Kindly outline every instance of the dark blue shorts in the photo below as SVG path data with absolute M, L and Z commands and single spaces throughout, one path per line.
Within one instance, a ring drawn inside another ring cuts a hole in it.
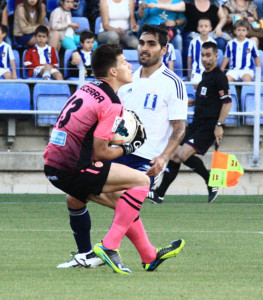
M 146 173 L 148 169 L 150 169 L 152 165 L 150 164 L 150 160 L 131 154 L 127 156 L 123 156 L 119 157 L 112 161 L 112 162 L 122 164 L 134 169 L 138 170 L 144 173 Z M 154 177 L 152 176 L 150 177 L 151 183 L 151 187 L 153 186 L 154 182 Z
M 23 46 L 27 46 L 28 43 L 34 35 L 34 33 L 30 34 L 26 34 L 22 36 L 15 36 L 14 39 L 15 37 L 15 42 L 18 44 Z

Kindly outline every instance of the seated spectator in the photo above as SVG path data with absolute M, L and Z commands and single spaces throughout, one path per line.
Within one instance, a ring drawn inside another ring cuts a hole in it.
M 6 79 L 17 79 L 16 68 L 15 60 L 13 52 L 11 46 L 5 42 L 4 43 L 4 38 L 5 38 L 8 32 L 8 28 L 4 25 L 0 25 L 0 77 L 4 77 Z M 10 69 L 11 66 L 11 71 Z
M 174 47 L 172 43 L 169 43 L 170 39 L 169 33 L 168 31 L 167 40 L 167 48 L 166 52 L 163 56 L 162 61 L 166 66 L 168 68 L 174 72 L 174 62 L 176 59 L 175 51 Z
M 259 45 L 259 38 L 263 38 L 263 30 L 254 30 L 253 28 L 254 24 L 257 28 L 258 17 L 257 8 L 256 4 L 252 1 L 244 0 L 230 0 L 225 3 L 223 7 L 225 12 L 227 16 L 227 25 L 225 26 L 225 30 L 230 34 L 232 35 L 232 38 L 234 38 L 234 31 L 233 33 L 234 28 L 233 26 L 237 20 L 241 19 L 245 19 L 249 22 L 250 26 L 249 25 L 247 37 L 252 38 L 256 43 L 258 47 Z
M 135 17 L 134 8 L 134 0 L 100 0 L 100 11 L 101 15 L 102 23 L 97 39 L 99 44 L 117 44 L 121 43 L 123 46 L 134 49 L 137 49 L 138 43 L 138 38 L 134 33 L 138 32 L 139 28 Z
M 0 0 L 0 24 L 4 25 L 8 27 L 8 9 L 6 0 Z M 9 36 L 7 32 L 5 39 L 4 40 L 4 41 L 9 44 L 11 45 L 11 43 L 12 45 L 11 40 Z
M 34 46 L 36 42 L 35 33 L 36 28 L 40 25 L 46 25 L 46 8 L 44 4 L 43 4 L 41 0 L 23 0 L 23 3 L 19 4 L 15 9 L 14 22 L 14 32 L 15 42 L 25 47 L 30 46 L 30 47 Z
M 188 51 L 188 67 L 190 79 L 191 82 L 196 85 L 202 80 L 202 74 L 205 69 L 201 61 L 201 50 L 203 43 L 208 42 L 212 42 L 216 43 L 216 41 L 209 35 L 212 30 L 212 26 L 211 22 L 209 18 L 204 18 L 203 16 L 198 22 L 197 31 L 200 33 L 195 38 L 191 40 L 190 45 Z
M 91 67 L 91 60 L 95 39 L 95 35 L 93 32 L 87 31 L 83 31 L 80 35 L 80 40 L 81 48 L 76 50 L 72 53 L 71 57 L 68 63 L 69 73 L 69 77 L 78 77 L 79 75 L 79 71 L 78 66 L 80 63 L 82 61 L 86 71 L 85 77 L 94 77 Z
M 184 12 L 187 19 L 187 23 L 184 29 L 183 38 L 183 57 L 184 67 L 187 68 L 187 58 L 189 45 L 191 40 L 191 36 L 193 32 L 197 33 L 197 25 L 200 18 L 204 17 L 208 17 L 211 21 L 214 34 L 213 38 L 215 39 L 218 45 L 218 48 L 224 51 L 226 45 L 226 41 L 223 37 L 222 29 L 226 22 L 226 17 L 222 7 L 217 0 L 184 0 L 180 2 L 175 4 L 163 4 L 165 3 L 157 4 L 147 4 L 147 8 L 159 8 L 165 10 L 171 11 Z
M 50 46 L 47 44 L 49 32 L 47 27 L 41 25 L 37 28 L 35 32 L 36 44 L 33 48 L 28 49 L 25 55 L 24 61 L 24 65 L 28 68 L 28 77 L 41 77 L 45 80 L 49 80 L 52 78 L 56 80 L 63 80 L 63 76 L 58 69 L 58 59 L 55 48 Z
M 80 44 L 80 36 L 74 33 L 78 28 L 79 30 L 80 24 L 72 22 L 72 17 L 71 10 L 74 4 L 74 0 L 60 0 L 60 6 L 55 9 L 51 12 L 50 19 L 50 26 L 51 30 L 50 34 L 49 45 L 53 46 L 59 52 L 61 45 L 65 49 L 72 49 L 76 50 L 78 45 Z
M 254 71 L 255 65 L 260 68 L 260 62 L 259 53 L 256 45 L 254 41 L 247 38 L 249 24 L 247 20 L 238 20 L 234 25 L 234 31 L 236 38 L 228 42 L 226 49 L 225 55 L 220 69 L 224 71 L 229 62 L 229 69 L 226 74 L 229 82 L 234 81 L 241 80 L 247 82 L 251 81 L 254 76 Z M 255 61 L 254 64 L 253 57 Z
M 173 43 L 174 48 L 178 49 L 182 52 L 182 40 L 181 31 L 183 27 L 186 22 L 186 18 L 182 12 L 166 11 L 162 9 L 157 8 L 151 9 L 145 7 L 145 3 L 156 3 L 156 0 L 145 0 L 145 2 L 139 2 L 139 8 L 137 12 L 138 17 L 141 21 L 141 25 L 146 24 L 158 25 L 163 24 L 166 26 L 169 31 L 170 37 L 170 43 Z M 172 0 L 171 4 L 175 4 L 182 1 L 180 0 Z M 157 3 L 164 3 L 160 2 L 157 0 Z

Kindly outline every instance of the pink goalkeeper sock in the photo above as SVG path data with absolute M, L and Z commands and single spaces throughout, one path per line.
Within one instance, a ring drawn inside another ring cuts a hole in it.
M 149 186 L 138 186 L 131 189 L 127 190 L 122 194 L 117 203 L 115 210 L 115 216 L 112 224 L 108 232 L 103 240 L 103 246 L 109 249 L 119 249 L 121 241 L 123 237 L 126 233 L 130 226 L 133 222 L 138 216 L 142 205 L 146 197 L 149 190 Z
M 131 241 L 134 245 L 138 251 L 142 260 L 143 263 L 148 263 L 146 264 L 153 262 L 156 258 L 156 248 L 152 246 L 148 238 L 147 234 L 145 230 L 142 222 L 140 218 L 139 218 L 135 221 L 134 221 L 132 225 L 131 225 L 126 233 L 126 235 Z

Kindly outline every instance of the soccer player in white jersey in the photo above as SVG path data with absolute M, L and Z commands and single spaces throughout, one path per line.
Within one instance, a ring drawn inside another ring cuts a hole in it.
M 167 30 L 157 26 L 147 24 L 143 26 L 141 35 L 139 39 L 138 52 L 141 66 L 134 74 L 134 81 L 121 87 L 118 93 L 123 102 L 125 107 L 134 110 L 138 115 L 145 127 L 147 138 L 144 145 L 132 154 L 125 157 L 121 157 L 117 161 L 144 172 L 151 177 L 151 184 L 153 185 L 154 179 L 163 169 L 169 158 L 180 143 L 185 133 L 185 121 L 187 117 L 187 111 L 188 99 L 185 86 L 181 79 L 173 72 L 166 67 L 162 62 L 162 57 L 166 53 L 167 35 Z
M 260 68 L 260 62 L 259 53 L 256 44 L 253 40 L 249 39 L 246 37 L 248 33 L 249 25 L 248 21 L 244 20 L 238 20 L 234 25 L 234 31 L 236 38 L 228 42 L 226 49 L 224 58 L 221 66 L 221 70 L 225 70 L 226 67 L 229 63 L 229 69 L 226 74 L 229 82 L 234 81 L 241 80 L 247 82 L 252 80 L 254 76 L 254 72 L 255 66 Z
M 5 42 L 4 41 L 5 38 L 8 32 L 8 28 L 4 25 L 0 25 L 0 77 L 4 77 L 6 79 L 17 79 L 16 68 L 14 55 L 11 46 Z
M 216 43 L 216 42 L 213 38 L 209 36 L 209 34 L 212 30 L 212 26 L 211 21 L 209 18 L 203 17 L 198 22 L 197 30 L 200 34 L 193 39 L 192 40 L 189 46 L 188 53 L 188 65 L 190 81 L 195 84 L 197 85 L 202 79 L 202 73 L 203 73 L 205 69 L 201 61 L 201 50 L 203 43 L 211 41 L 212 42 Z

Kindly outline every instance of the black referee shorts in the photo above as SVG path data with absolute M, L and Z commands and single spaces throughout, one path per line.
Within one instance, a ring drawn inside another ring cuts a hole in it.
M 195 149 L 198 154 L 204 155 L 213 144 L 215 140 L 214 130 L 217 122 L 217 119 L 197 119 L 193 121 L 195 122 L 189 124 L 186 130 L 186 133 L 184 138 L 181 144 L 182 146 L 185 142 L 191 146 Z
M 111 162 L 109 161 L 96 161 L 86 167 L 78 173 L 71 173 L 56 168 L 48 165 L 44 165 L 44 171 L 47 178 L 54 186 L 66 193 L 76 198 L 86 204 L 86 200 L 90 194 L 99 195 L 102 191 L 103 187 L 105 184 L 110 170 Z

